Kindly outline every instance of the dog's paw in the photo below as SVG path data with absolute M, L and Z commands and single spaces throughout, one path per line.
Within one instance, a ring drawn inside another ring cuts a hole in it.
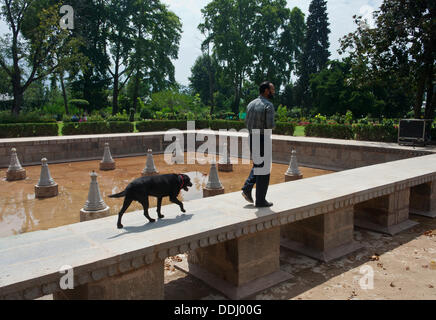
M 165 217 L 164 215 L 158 215 L 159 219 L 161 219 Z
M 121 224 L 117 224 L 117 228 L 120 229 L 124 228 L 123 227 L 123 225 Z
M 155 219 L 149 219 L 149 222 L 152 223 L 156 221 Z
M 181 210 L 184 214 L 186 211 L 186 210 L 182 208 Z

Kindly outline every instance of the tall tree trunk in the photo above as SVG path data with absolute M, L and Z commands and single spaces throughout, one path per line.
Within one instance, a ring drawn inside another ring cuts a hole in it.
M 119 87 L 119 79 L 118 70 L 116 70 L 114 77 L 113 94 L 112 111 L 112 115 L 116 115 L 118 113 L 119 109 L 118 105 Z
M 13 32 L 12 58 L 13 60 L 13 72 L 11 81 L 12 85 L 14 98 L 12 110 L 12 114 L 18 116 L 22 107 L 24 99 L 23 95 L 24 91 L 21 85 L 21 72 L 18 61 L 18 44 L 17 38 L 18 36 L 16 32 Z
M 209 87 L 209 100 L 211 107 L 210 111 L 210 115 L 212 115 L 214 110 L 214 99 L 213 95 L 214 91 L 214 87 L 212 75 L 211 65 L 210 48 L 208 43 L 208 53 L 207 51 L 208 65 L 207 63 L 208 69 Z
M 430 62 L 428 66 L 426 77 L 427 83 L 426 100 L 425 115 L 425 119 L 433 119 L 434 117 L 434 111 L 435 107 L 433 103 L 433 96 L 435 95 L 434 90 L 434 83 L 433 85 L 434 77 L 434 67 L 433 62 L 431 59 Z
M 17 85 L 14 85 L 13 88 L 14 102 L 13 100 L 12 113 L 13 115 L 18 116 L 22 107 L 23 101 L 24 101 L 24 97 L 23 92 L 21 86 Z
M 135 76 L 134 88 L 133 97 L 133 108 L 136 113 L 137 107 L 137 101 L 139 90 L 139 84 L 140 78 L 139 80 L 139 75 L 138 72 Z
M 416 97 L 414 107 L 414 115 L 415 119 L 420 119 L 422 114 L 421 112 L 422 106 L 423 96 L 425 89 L 425 77 L 424 75 L 420 75 L 418 79 Z
M 67 95 L 65 86 L 64 81 L 63 75 L 62 72 L 59 76 L 61 85 L 63 99 L 64 101 L 65 111 L 68 116 L 69 114 L 68 103 L 67 99 Z
M 232 112 L 237 115 L 239 111 L 240 96 L 239 87 L 238 89 L 239 85 L 237 83 L 235 86 L 235 96 L 233 106 Z

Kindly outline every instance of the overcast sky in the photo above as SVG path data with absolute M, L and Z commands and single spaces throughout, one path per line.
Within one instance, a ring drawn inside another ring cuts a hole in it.
M 197 27 L 202 20 L 201 9 L 211 0 L 160 0 L 169 5 L 169 9 L 179 16 L 183 25 L 183 32 L 180 45 L 178 60 L 174 61 L 176 74 L 175 75 L 177 81 L 184 85 L 188 85 L 189 81 L 190 71 L 196 59 L 201 53 L 200 47 L 203 38 Z M 350 32 L 353 32 L 356 28 L 351 17 L 355 14 L 360 14 L 371 19 L 371 12 L 378 9 L 382 3 L 382 0 L 327 0 L 327 7 L 331 33 L 330 36 L 330 50 L 332 59 L 340 58 L 337 52 L 339 45 L 339 39 Z M 310 0 L 287 0 L 287 8 L 299 7 L 303 12 L 307 18 Z M 0 21 L 0 34 L 4 34 L 8 29 L 4 21 Z M 69 2 L 65 1 L 66 5 Z

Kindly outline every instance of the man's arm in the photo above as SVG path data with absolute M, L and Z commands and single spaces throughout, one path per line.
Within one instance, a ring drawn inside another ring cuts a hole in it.
M 265 126 L 266 124 L 266 129 L 274 129 L 275 127 L 275 119 L 274 121 L 275 113 L 274 108 L 272 104 L 267 104 L 266 109 L 266 117 L 265 122 L 266 120 Z

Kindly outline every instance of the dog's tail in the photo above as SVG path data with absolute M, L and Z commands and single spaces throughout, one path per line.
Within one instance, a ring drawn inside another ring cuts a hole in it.
M 125 196 L 126 194 L 126 190 L 125 190 L 121 192 L 116 194 L 110 195 L 107 197 L 114 198 L 120 198 Z

